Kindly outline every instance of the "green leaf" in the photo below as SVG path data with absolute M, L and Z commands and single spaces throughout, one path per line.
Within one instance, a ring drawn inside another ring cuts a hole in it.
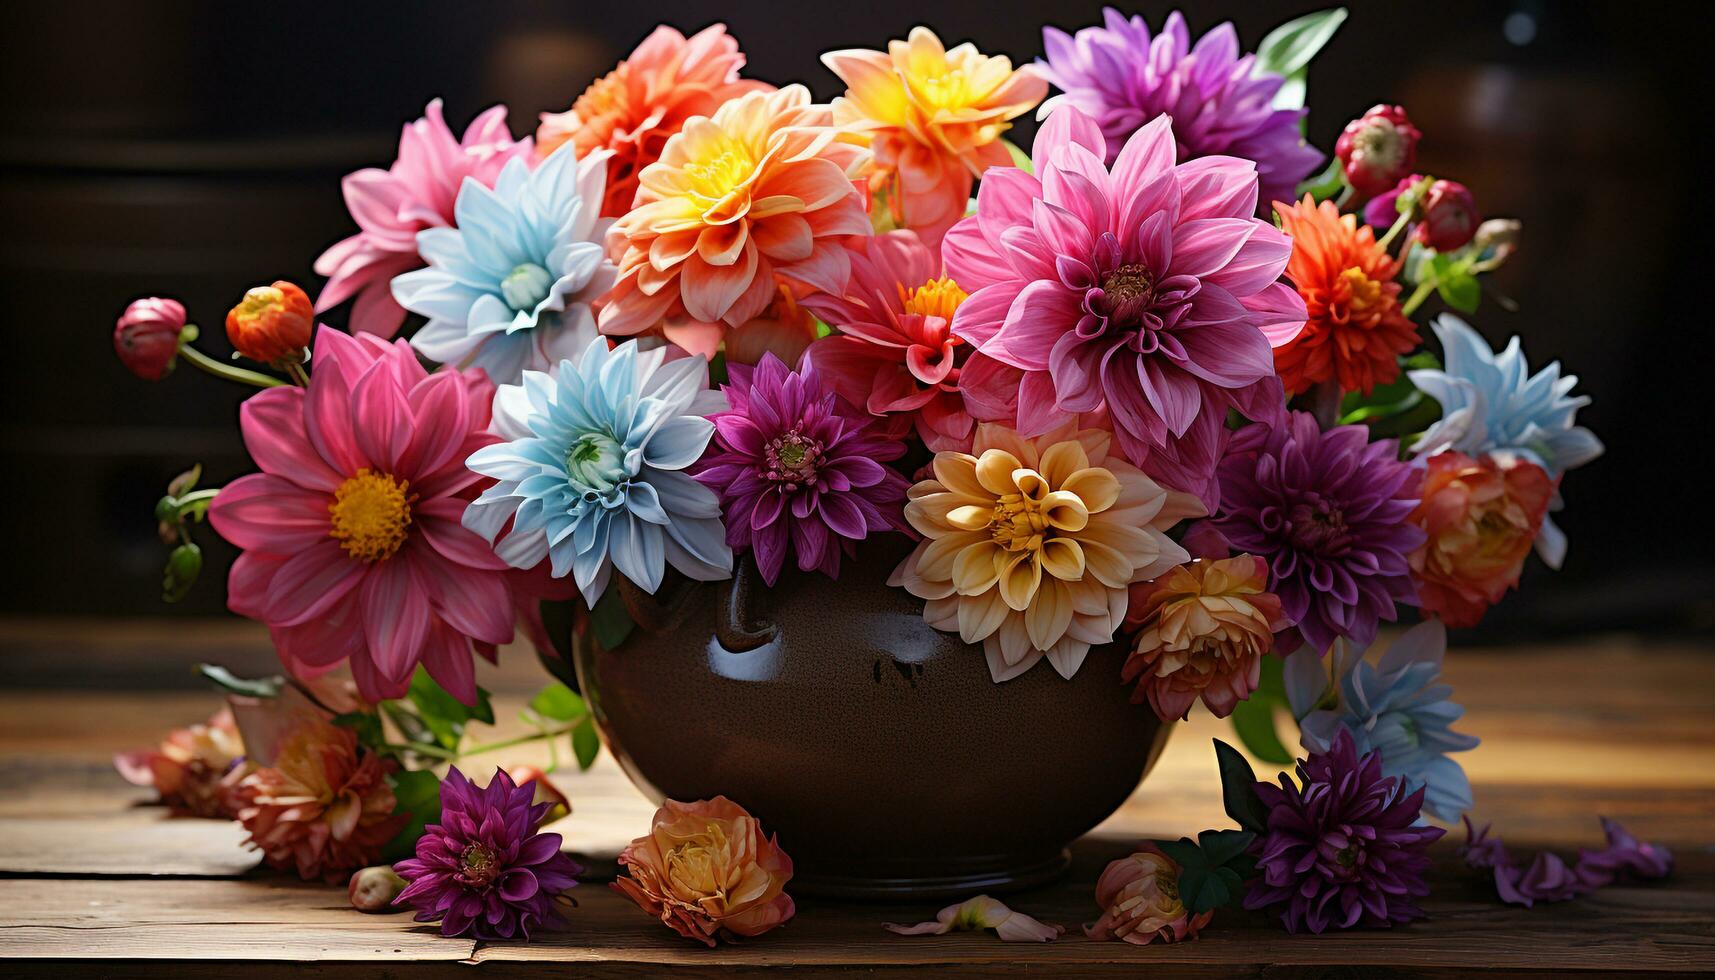
M 1257 74 L 1271 73 L 1286 77 L 1287 82 L 1277 94 L 1274 104 L 1275 108 L 1302 108 L 1304 95 L 1304 74 L 1311 60 L 1330 40 L 1347 17 L 1346 8 L 1336 7 L 1308 14 L 1282 24 L 1269 33 L 1259 45 L 1253 71 Z
M 1180 897 L 1188 912 L 1194 915 L 1221 907 L 1231 899 L 1232 893 L 1227 882 L 1217 869 L 1188 869 L 1181 874 L 1179 882 Z
M 548 685 L 538 692 L 529 703 L 529 708 L 542 718 L 558 721 L 569 721 L 582 717 L 588 713 L 587 706 L 581 696 L 562 683 L 555 682 Z
M 546 634 L 552 645 L 551 653 L 555 654 L 568 663 L 572 662 L 571 636 L 575 626 L 577 606 L 581 599 L 565 600 L 542 600 L 539 604 L 539 611 Z
M 1205 830 L 1198 834 L 1198 843 L 1209 866 L 1214 867 L 1224 866 L 1244 853 L 1256 836 L 1253 832 L 1242 830 Z
M 1481 285 L 1477 278 L 1466 271 L 1461 270 L 1448 278 L 1441 279 L 1437 282 L 1436 291 L 1445 303 L 1457 311 L 1467 314 L 1474 313 L 1479 305 L 1481 297 Z
M 265 699 L 277 697 L 285 680 L 278 675 L 256 679 L 240 679 L 223 667 L 205 663 L 196 665 L 197 673 L 223 690 L 240 695 Z
M 1021 148 L 1009 140 L 1003 139 L 1002 143 L 1011 157 L 1013 166 L 1027 173 L 1033 173 L 1033 163 L 1030 156 Z
M 1223 802 L 1227 814 L 1246 831 L 1259 834 L 1266 830 L 1267 811 L 1256 794 L 1257 777 L 1250 764 L 1239 751 L 1221 740 L 1215 738 L 1214 744 L 1222 787 Z
M 476 706 L 466 706 L 436 683 L 423 667 L 419 667 L 412 678 L 406 697 L 415 708 L 421 721 L 435 737 L 435 741 L 448 750 L 456 750 L 461 740 L 467 723 L 476 720 L 492 723 L 494 717 L 487 693 L 479 688 Z
M 595 640 L 602 649 L 610 651 L 617 649 L 629 635 L 635 626 L 616 585 L 610 585 L 591 610 L 590 619 Z
M 1204 868 L 1207 864 L 1204 854 L 1197 844 L 1189 838 L 1182 838 L 1176 841 L 1158 840 L 1154 842 L 1164 853 L 1184 869 Z
M 1258 697 L 1253 694 L 1251 698 L 1238 704 L 1231 715 L 1233 729 L 1240 741 L 1251 754 L 1266 762 L 1281 765 L 1292 763 L 1292 756 L 1280 740 L 1275 728 L 1275 700 Z
M 1335 197 L 1345 186 L 1345 180 L 1340 160 L 1334 156 L 1320 173 L 1305 180 L 1298 185 L 1295 192 L 1295 197 L 1301 200 L 1305 194 L 1311 194 L 1317 203 Z
M 385 743 L 386 739 L 379 716 L 373 712 L 363 711 L 353 711 L 334 716 L 331 720 L 336 725 L 354 730 L 361 745 L 373 749 Z
M 427 824 L 439 821 L 441 812 L 440 799 L 440 782 L 432 770 L 410 770 L 396 773 L 389 777 L 396 799 L 394 814 L 409 816 L 406 824 L 383 849 L 383 861 L 390 863 L 413 856 L 417 841 L 422 835 Z
M 587 770 L 594 764 L 600 749 L 600 740 L 591 718 L 572 730 L 571 737 L 572 745 L 580 770 Z

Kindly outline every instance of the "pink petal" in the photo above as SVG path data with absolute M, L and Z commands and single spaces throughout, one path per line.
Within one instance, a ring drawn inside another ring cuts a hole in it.
M 354 382 L 351 397 L 351 416 L 358 449 L 367 459 L 371 467 L 382 473 L 396 474 L 414 437 L 414 423 L 404 395 L 389 361 L 376 361 Z
M 305 425 L 305 390 L 297 387 L 276 387 L 259 392 L 244 401 L 240 408 L 240 424 L 246 446 L 252 458 L 263 472 L 283 477 L 302 487 L 330 492 L 343 482 L 344 477 L 328 466 L 311 448 Z
M 265 618 L 270 625 L 289 626 L 301 623 L 328 610 L 360 582 L 369 566 L 350 558 L 336 540 L 328 538 L 322 542 L 293 555 L 283 563 L 274 577 Z
M 408 680 L 422 656 L 432 614 L 425 590 L 416 585 L 408 563 L 396 560 L 386 560 L 375 564 L 362 584 L 359 599 L 362 611 L 364 636 L 371 657 L 382 675 L 391 681 Z
M 255 549 L 276 554 L 294 554 L 328 538 L 330 529 L 329 495 L 307 490 L 284 478 L 266 473 L 255 473 L 234 480 L 222 489 L 209 508 L 208 519 L 222 537 L 240 549 Z

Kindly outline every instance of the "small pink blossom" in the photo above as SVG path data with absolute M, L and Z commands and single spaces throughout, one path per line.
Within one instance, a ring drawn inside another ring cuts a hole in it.
M 885 929 L 900 935 L 944 935 L 953 931 L 993 929 L 1002 941 L 1017 942 L 1048 942 L 1057 938 L 1066 931 L 1062 926 L 1044 923 L 1034 918 L 1012 910 L 1002 902 L 986 895 L 980 895 L 940 910 L 935 920 L 908 926 L 894 923 L 883 923 Z
M 1213 917 L 1212 910 L 1192 915 L 1183 904 L 1179 892 L 1180 867 L 1154 844 L 1144 843 L 1136 853 L 1112 862 L 1105 868 L 1096 885 L 1096 902 L 1104 910 L 1101 918 L 1085 930 L 1091 939 L 1104 940 L 1117 939 L 1137 945 L 1146 945 L 1158 939 L 1168 944 L 1194 938 Z

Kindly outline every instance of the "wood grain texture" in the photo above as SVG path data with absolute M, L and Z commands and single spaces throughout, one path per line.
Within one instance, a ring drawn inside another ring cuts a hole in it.
M 1076 928 L 1096 916 L 1090 890 L 1100 868 L 1140 838 L 1182 835 L 1224 824 L 1208 739 L 1229 736 L 1225 723 L 1202 716 L 1180 726 L 1156 770 L 1117 814 L 1076 846 L 1074 870 L 1058 884 L 1009 898 L 1014 907 L 1071 929 L 1058 943 L 1020 947 L 977 934 L 905 938 L 883 932 L 881 922 L 931 919 L 935 906 L 855 905 L 804 900 L 791 926 L 757 941 L 707 951 L 668 932 L 604 886 L 619 847 L 645 828 L 652 809 L 605 755 L 591 772 L 557 777 L 574 801 L 574 814 L 553 827 L 591 868 L 571 928 L 526 945 L 447 940 L 404 916 L 365 916 L 347 909 L 343 890 L 299 883 L 259 869 L 232 825 L 171 818 L 111 772 L 111 752 L 149 744 L 168 727 L 205 718 L 218 699 L 146 677 L 126 693 L 95 690 L 0 690 L 0 915 L 0 974 L 78 976 L 234 976 L 249 962 L 321 977 L 491 976 L 720 977 L 779 972 L 801 977 L 907 974 L 1094 977 L 1137 973 L 1200 977 L 1674 976 L 1715 973 L 1715 756 L 1708 742 L 1715 655 L 1694 646 L 1646 645 L 1619 636 L 1570 646 L 1452 655 L 1446 671 L 1469 715 L 1459 727 L 1483 737 L 1483 745 L 1462 757 L 1476 787 L 1476 818 L 1493 821 L 1511 845 L 1572 848 L 1599 844 L 1598 813 L 1620 818 L 1642 837 L 1674 845 L 1680 864 L 1668 882 L 1613 887 L 1573 902 L 1527 910 L 1499 904 L 1488 881 L 1464 869 L 1455 853 L 1461 830 L 1438 846 L 1429 921 L 1391 930 L 1293 938 L 1256 913 L 1225 913 L 1196 943 L 1142 948 L 1088 941 Z M 482 681 L 497 693 L 498 739 L 515 731 L 517 707 L 541 678 L 522 651 L 511 651 Z M 537 746 L 473 760 L 471 768 L 547 761 Z M 83 648 L 124 650 L 126 641 L 86 629 L 76 639 Z M 51 637 L 37 633 L 31 650 L 50 648 Z

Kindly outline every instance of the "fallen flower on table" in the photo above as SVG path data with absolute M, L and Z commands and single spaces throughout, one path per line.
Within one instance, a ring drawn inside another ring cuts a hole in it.
M 668 799 L 653 817 L 649 833 L 632 841 L 618 857 L 627 872 L 610 886 L 679 934 L 714 948 L 719 938 L 754 937 L 786 923 L 796 914 L 794 900 L 782 890 L 794 873 L 791 859 L 744 808 L 723 796 L 687 804 Z
M 354 872 L 348 884 L 348 896 L 353 909 L 368 913 L 388 913 L 401 911 L 394 907 L 394 900 L 406 886 L 406 881 L 385 864 L 363 868 Z
M 1563 858 L 1549 851 L 1538 852 L 1527 861 L 1507 850 L 1498 837 L 1489 836 L 1489 823 L 1477 830 L 1468 817 L 1463 818 L 1469 840 L 1460 850 L 1469 868 L 1492 871 L 1497 893 L 1503 902 L 1530 907 L 1539 902 L 1557 902 L 1572 899 L 1611 883 L 1624 871 L 1640 878 L 1662 878 L 1672 870 L 1672 854 L 1662 846 L 1638 841 L 1622 825 L 1605 817 L 1601 818 L 1608 844 L 1601 850 L 1581 849 L 1577 863 L 1569 867 Z
M 987 895 L 980 895 L 940 910 L 935 920 L 910 926 L 884 922 L 884 928 L 899 935 L 943 935 L 953 931 L 993 929 L 1001 940 L 1012 942 L 1046 942 L 1054 940 L 1065 931 L 1064 927 L 1041 922 L 1029 916 L 1012 910 L 1002 902 Z
M 453 766 L 441 785 L 441 822 L 427 826 L 416 847 L 416 857 L 395 864 L 393 870 L 409 883 L 392 901 L 416 908 L 416 922 L 440 922 L 443 936 L 471 935 L 482 940 L 529 938 L 532 929 L 565 923 L 559 906 L 563 893 L 574 887 L 581 867 L 560 851 L 562 836 L 537 830 L 553 803 L 532 803 L 536 790 L 530 783 L 518 787 L 504 770 L 496 770 L 487 787 L 478 787 Z
M 1085 927 L 1086 935 L 1095 940 L 1119 940 L 1138 945 L 1146 945 L 1157 939 L 1170 943 L 1195 938 L 1214 916 L 1212 910 L 1193 915 L 1185 906 L 1180 893 L 1180 866 L 1155 845 L 1146 843 L 1135 853 L 1112 862 L 1104 869 L 1096 884 L 1095 897 L 1103 912 L 1098 922 Z
M 156 749 L 115 754 L 114 763 L 121 776 L 135 785 L 153 787 L 173 815 L 230 819 L 236 815 L 239 798 L 237 787 L 244 774 L 242 767 L 244 748 L 230 709 L 222 708 L 206 722 L 172 731 Z
M 533 804 L 549 803 L 553 805 L 542 818 L 542 825 L 571 815 L 571 804 L 567 796 L 547 778 L 547 774 L 540 767 L 526 765 L 513 767 L 506 772 L 517 787 L 532 786 L 534 789 Z

